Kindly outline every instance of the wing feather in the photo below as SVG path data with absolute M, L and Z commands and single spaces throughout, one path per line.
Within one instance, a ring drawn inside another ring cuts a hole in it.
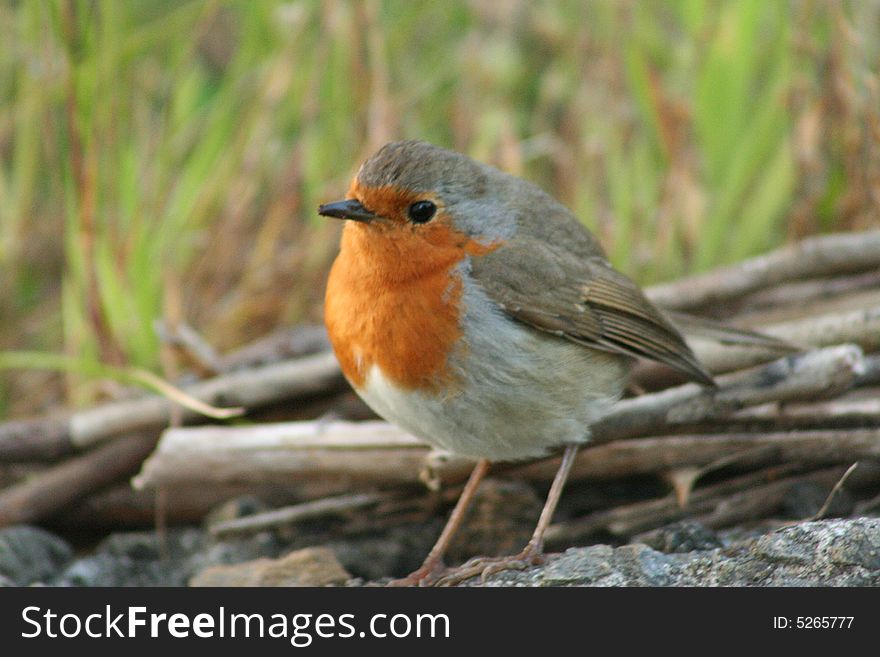
M 539 330 L 549 332 L 586 346 L 611 352 L 646 358 L 667 364 L 705 385 L 715 385 L 712 378 L 699 362 L 674 325 L 648 300 L 631 280 L 615 270 L 602 256 L 580 257 L 561 246 L 551 245 L 532 237 L 521 237 L 507 243 L 504 248 L 472 259 L 472 274 L 488 293 L 509 315 Z

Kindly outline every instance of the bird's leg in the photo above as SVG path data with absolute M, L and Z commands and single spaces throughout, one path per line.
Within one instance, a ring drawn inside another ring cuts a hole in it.
M 430 585 L 443 567 L 443 557 L 454 536 L 461 524 L 465 514 L 471 503 L 482 479 L 489 470 L 490 462 L 486 459 L 481 459 L 474 468 L 441 534 L 420 568 L 404 578 L 392 581 L 388 586 L 415 586 Z
M 458 568 L 450 570 L 435 583 L 439 585 L 454 585 L 468 579 L 480 575 L 483 582 L 492 574 L 512 569 L 521 570 L 540 563 L 543 559 L 544 535 L 551 522 L 578 450 L 578 445 L 568 445 L 565 450 L 558 470 L 555 476 L 536 527 L 531 538 L 525 547 L 519 554 L 505 557 L 495 558 L 478 557 L 469 561 Z

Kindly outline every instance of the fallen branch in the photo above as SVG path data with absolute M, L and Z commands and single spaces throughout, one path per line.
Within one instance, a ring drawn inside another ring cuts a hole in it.
M 814 300 L 810 302 L 804 302 L 792 296 L 789 304 L 779 304 L 775 307 L 740 311 L 727 321 L 743 327 L 759 327 L 792 322 L 827 315 L 840 315 L 871 307 L 880 306 L 880 288 L 874 288 L 867 290 L 862 290 L 829 298 Z
M 194 397 L 215 405 L 240 406 L 249 409 L 280 400 L 289 400 L 339 389 L 345 385 L 333 353 L 327 352 L 304 358 L 223 375 L 185 387 L 186 392 Z M 135 400 L 118 402 L 74 414 L 70 422 L 70 437 L 73 444 L 80 448 L 131 430 L 166 426 L 170 418 L 170 403 L 162 397 L 148 397 Z M 183 421 L 191 421 L 197 417 L 193 412 L 183 411 Z
M 678 423 L 694 423 L 709 419 L 725 417 L 743 408 L 773 401 L 782 402 L 835 396 L 850 387 L 863 370 L 861 349 L 853 345 L 841 345 L 835 347 L 788 356 L 763 366 L 718 378 L 719 390 L 713 391 L 691 384 L 620 401 L 612 412 L 592 427 L 592 441 L 596 443 L 648 433 L 660 433 L 666 425 Z
M 419 482 L 419 474 L 428 446 L 393 425 L 383 422 L 358 422 L 312 421 L 268 424 L 246 427 L 226 427 L 214 426 L 169 429 L 164 432 L 159 445 L 132 483 L 138 488 L 171 485 L 183 482 L 199 481 L 216 483 L 301 481 L 308 478 L 339 479 L 349 482 L 382 482 L 388 485 Z
M 764 309 L 771 309 L 783 306 L 790 307 L 809 308 L 817 301 L 840 298 L 840 296 L 864 290 L 877 290 L 880 286 L 880 270 L 838 277 L 794 281 L 758 291 L 739 300 L 736 305 L 736 315 Z
M 162 429 L 169 424 L 172 403 L 164 397 L 152 395 L 108 403 L 94 408 L 76 412 L 62 418 L 18 421 L 0 424 L 0 459 L 7 461 L 19 459 L 33 460 L 54 458 L 117 436 L 137 431 Z M 249 410 L 281 401 L 290 402 L 302 398 L 345 389 L 346 385 L 333 353 L 325 352 L 310 357 L 277 363 L 223 375 L 182 388 L 191 396 L 216 406 L 241 406 Z M 182 420 L 192 422 L 202 416 L 183 408 Z
M 356 423 L 333 422 L 329 423 L 289 423 L 247 428 L 210 427 L 195 429 L 174 429 L 166 431 L 157 451 L 148 459 L 134 482 L 137 487 L 174 486 L 199 481 L 212 484 L 326 481 L 346 481 L 349 486 L 384 487 L 420 482 L 428 448 L 392 425 L 380 422 Z M 764 433 L 708 434 L 640 438 L 584 447 L 575 462 L 570 478 L 604 479 L 650 473 L 687 466 L 701 467 L 741 452 L 748 452 L 736 465 L 741 468 L 780 462 L 823 464 L 846 462 L 861 458 L 880 458 L 880 429 Z M 551 481 L 558 465 L 555 458 L 504 468 L 528 480 Z M 438 459 L 432 463 L 433 475 L 444 482 L 460 480 L 473 465 L 467 458 Z
M 217 363 L 221 371 L 233 371 L 285 361 L 330 351 L 330 345 L 326 330 L 323 325 L 304 325 L 285 329 L 281 329 L 231 352 L 220 356 Z
M 0 424 L 0 463 L 53 460 L 67 456 L 75 452 L 69 437 L 69 415 L 36 418 L 27 420 L 13 420 Z
M 701 467 L 727 456 L 751 450 L 750 458 L 741 460 L 739 467 L 754 467 L 771 463 L 799 462 L 820 465 L 848 462 L 862 458 L 880 458 L 880 429 L 863 429 L 859 430 L 834 430 L 792 431 L 773 433 L 707 434 L 640 438 L 584 448 L 572 468 L 571 478 L 605 479 L 651 473 L 688 466 Z M 551 479 L 556 463 L 544 461 L 523 467 L 517 474 L 529 479 L 544 480 Z
M 821 507 L 809 520 L 814 521 L 822 519 L 828 511 L 835 497 L 843 487 L 846 481 L 859 465 L 859 461 L 855 461 L 844 473 L 833 487 L 825 501 Z
M 134 473 L 156 444 L 156 435 L 138 434 L 121 438 L 80 456 L 75 457 L 0 492 L 0 526 L 34 522 L 47 518 L 75 502 L 102 488 Z
M 240 534 L 245 534 L 287 526 L 303 521 L 347 512 L 375 505 L 385 499 L 390 499 L 388 494 L 368 493 L 325 498 L 225 521 L 215 523 L 208 528 L 214 537 L 223 537 Z
M 763 428 L 774 427 L 778 429 L 793 428 L 807 429 L 822 427 L 826 428 L 841 427 L 880 426 L 880 393 L 875 398 L 838 399 L 808 403 L 768 404 L 738 411 L 728 420 L 733 423 L 746 424 Z
M 662 307 L 678 310 L 688 310 L 731 300 L 760 289 L 790 281 L 864 271 L 880 267 L 880 230 L 855 233 L 845 233 L 809 238 L 790 246 L 726 267 L 666 284 L 653 286 L 646 290 L 647 297 Z
M 155 528 L 157 513 L 161 513 L 163 519 L 168 525 L 199 524 L 209 512 L 225 502 L 234 498 L 257 499 L 271 505 L 286 505 L 296 501 L 301 488 L 274 485 L 270 487 L 247 484 L 206 486 L 201 482 L 185 484 L 162 490 L 135 490 L 126 479 L 117 484 L 101 490 L 66 508 L 63 514 L 52 518 L 52 526 L 88 528 Z M 317 488 L 305 491 L 319 497 L 328 492 Z

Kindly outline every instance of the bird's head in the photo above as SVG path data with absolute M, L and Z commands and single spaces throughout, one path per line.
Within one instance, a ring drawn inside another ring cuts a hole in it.
M 501 242 L 512 234 L 516 221 L 494 190 L 493 176 L 502 174 L 463 155 L 420 141 L 390 142 L 364 162 L 351 184 L 346 200 L 320 205 L 318 212 L 323 216 L 347 220 L 346 231 L 358 236 L 358 240 L 395 252 L 411 266 L 429 266 L 438 258 L 460 259 L 465 255 L 479 252 Z

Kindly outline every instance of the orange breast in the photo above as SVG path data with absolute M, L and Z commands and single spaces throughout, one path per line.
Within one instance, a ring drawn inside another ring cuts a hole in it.
M 458 263 L 469 254 L 477 255 L 490 250 L 453 229 L 445 220 L 421 227 L 417 235 L 412 227 L 396 225 L 383 227 L 347 221 L 343 234 L 341 249 L 329 275 L 325 304 L 325 320 L 329 336 L 345 376 L 356 387 L 362 387 L 371 367 L 378 366 L 385 377 L 404 389 L 434 389 L 455 384 L 448 366 L 449 355 L 460 343 L 463 334 L 460 323 L 462 283 L 453 270 Z

